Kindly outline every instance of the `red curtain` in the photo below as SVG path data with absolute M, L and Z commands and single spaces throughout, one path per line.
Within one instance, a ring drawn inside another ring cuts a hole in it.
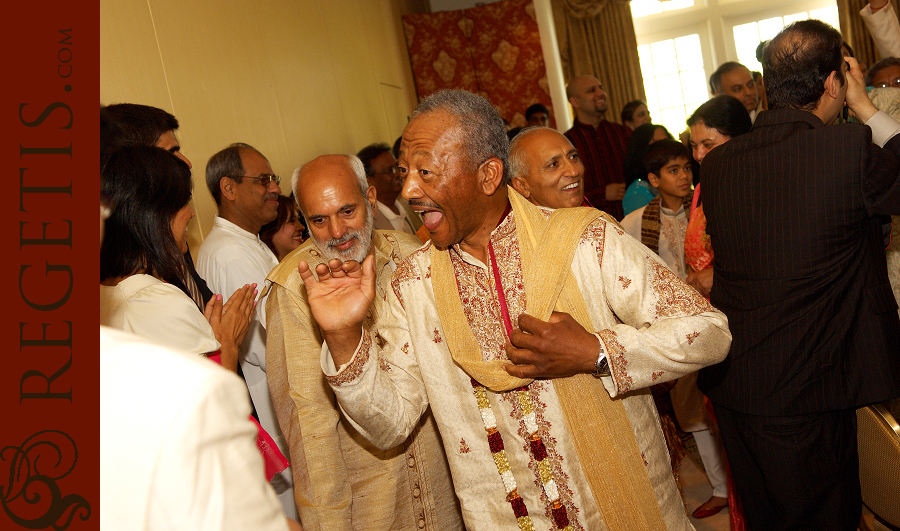
M 434 92 L 446 88 L 463 89 L 478 93 L 488 99 L 513 128 L 525 125 L 524 111 L 533 103 L 541 103 L 551 110 L 551 126 L 554 121 L 539 33 L 532 0 L 504 0 L 460 11 L 405 15 L 403 22 L 417 93 L 419 100 Z

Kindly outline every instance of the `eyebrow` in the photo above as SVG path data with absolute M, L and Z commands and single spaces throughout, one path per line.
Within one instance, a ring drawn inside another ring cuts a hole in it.
M 334 212 L 330 214 L 316 213 L 310 213 L 308 218 L 317 218 L 330 217 L 330 216 L 341 212 L 349 208 L 357 208 L 359 205 L 359 203 L 347 203 L 337 208 Z

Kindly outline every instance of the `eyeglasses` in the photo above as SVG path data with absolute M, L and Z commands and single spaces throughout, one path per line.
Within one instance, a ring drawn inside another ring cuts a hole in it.
M 263 174 L 257 177 L 243 176 L 236 176 L 230 177 L 240 183 L 242 179 L 247 179 L 255 181 L 265 187 L 269 186 L 270 182 L 274 182 L 276 185 L 280 185 L 281 178 L 279 176 L 272 174 Z
M 895 78 L 895 79 L 880 83 L 875 85 L 875 87 L 880 88 L 887 88 L 889 87 L 900 88 L 900 77 Z

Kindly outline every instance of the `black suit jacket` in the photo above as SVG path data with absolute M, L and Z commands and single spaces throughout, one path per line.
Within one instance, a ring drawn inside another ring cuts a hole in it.
M 200 277 L 195 268 L 190 251 L 189 249 L 183 256 L 187 267 L 188 272 L 194 280 L 197 285 L 203 300 L 204 308 L 211 298 L 214 295 L 207 285 L 204 279 Z
M 762 112 L 750 132 L 712 150 L 704 160 L 702 170 L 702 198 L 714 255 L 715 274 L 710 302 L 727 315 L 733 338 L 730 354 L 723 363 L 701 370 L 698 384 L 714 403 L 743 413 L 763 415 L 795 415 L 854 408 L 900 395 L 900 320 L 888 280 L 879 214 L 900 214 L 900 135 L 894 137 L 883 149 L 871 143 L 871 129 L 859 124 L 824 125 L 814 114 L 787 108 Z

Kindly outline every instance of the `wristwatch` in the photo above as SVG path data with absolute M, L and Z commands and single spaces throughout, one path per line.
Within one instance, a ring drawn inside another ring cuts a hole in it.
M 597 361 L 595 363 L 595 371 L 593 374 L 594 377 L 607 377 L 611 375 L 607 358 L 603 342 L 599 335 L 595 334 L 598 339 L 600 348 Z

